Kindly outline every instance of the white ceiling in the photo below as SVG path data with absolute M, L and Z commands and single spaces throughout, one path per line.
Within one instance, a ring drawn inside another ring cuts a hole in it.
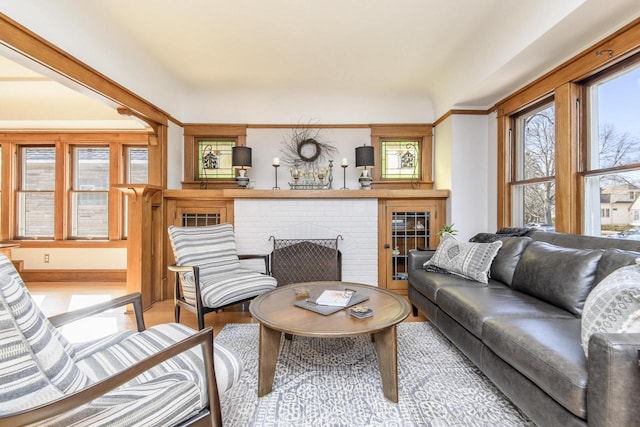
M 52 0 L 44 3 L 32 0 L 0 5 L 1 11 L 184 122 L 254 121 L 279 119 L 247 108 L 243 115 L 227 112 L 234 106 L 253 100 L 256 110 L 260 100 L 289 99 L 290 111 L 305 111 L 303 98 L 319 100 L 332 96 L 347 105 L 357 99 L 362 104 L 410 105 L 423 111 L 416 115 L 406 114 L 407 121 L 433 121 L 452 108 L 486 108 L 623 25 L 640 16 L 640 0 L 393 0 L 332 0 L 314 1 L 292 0 L 190 0 L 184 3 L 173 0 Z M 29 112 L 32 95 L 43 109 L 61 101 L 63 95 L 52 84 L 0 60 L 0 121 L 43 118 Z M 103 120 L 106 112 L 95 106 L 80 109 L 89 117 Z M 66 107 L 55 114 L 58 120 L 73 120 L 74 110 Z M 369 122 L 386 120 L 371 106 Z M 81 99 L 66 89 L 71 105 L 79 105 Z M 5 95 L 19 108 L 5 108 Z M 18 78 L 9 84 L 14 73 Z

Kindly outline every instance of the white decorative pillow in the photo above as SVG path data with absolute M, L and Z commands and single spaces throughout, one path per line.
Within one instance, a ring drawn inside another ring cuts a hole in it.
M 636 264 L 620 268 L 614 271 L 597 284 L 587 297 L 582 314 L 581 329 L 581 339 L 584 352 L 587 357 L 589 340 L 592 334 L 597 332 L 612 333 L 640 333 L 640 258 L 637 258 Z
M 459 242 L 454 236 L 448 233 L 444 233 L 441 243 L 438 246 L 435 253 L 423 266 L 434 266 L 471 279 L 483 283 L 488 283 L 488 275 L 491 264 L 502 244 L 500 240 L 490 243 Z

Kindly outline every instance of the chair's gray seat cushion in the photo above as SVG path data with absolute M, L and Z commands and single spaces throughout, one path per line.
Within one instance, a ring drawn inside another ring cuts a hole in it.
M 192 328 L 176 323 L 168 323 L 154 326 L 142 332 L 130 331 L 116 335 L 119 339 L 115 341 L 108 337 L 89 343 L 79 344 L 77 366 L 93 381 L 98 381 L 121 371 L 134 363 L 194 334 Z M 203 399 L 206 399 L 206 383 L 202 353 L 200 347 L 195 347 L 153 368 L 143 375 L 135 378 L 130 384 L 142 383 L 147 379 L 174 372 L 184 370 L 188 371 L 186 375 L 193 382 L 199 386 L 203 392 Z M 225 382 L 219 384 L 220 392 L 227 390 L 231 383 L 235 381 L 241 372 L 241 365 L 238 358 L 235 366 L 229 365 L 228 360 L 230 351 L 216 343 L 216 350 L 219 346 L 222 358 L 218 367 L 218 350 L 214 352 L 214 364 L 216 371 Z M 231 377 L 223 370 L 235 371 Z
M 572 318 L 517 318 L 513 319 L 492 319 L 485 323 L 483 333 L 483 343 L 502 359 L 528 378 L 563 406 L 580 418 L 586 418 L 586 401 L 588 377 L 587 362 L 580 343 L 580 319 Z
M 485 321 L 495 318 L 540 317 L 565 318 L 573 318 L 571 314 L 566 311 L 526 294 L 511 289 L 504 285 L 499 286 L 469 287 L 450 287 L 442 288 L 438 291 L 436 301 L 440 308 L 478 338 L 482 338 L 483 325 Z
M 270 276 L 251 270 L 240 268 L 234 271 L 219 275 L 200 276 L 201 295 L 204 306 L 213 308 L 219 307 L 239 301 L 257 296 L 263 293 L 274 289 L 277 285 L 276 279 Z M 195 304 L 195 289 L 192 294 L 187 290 L 194 289 L 193 276 L 189 274 L 184 274 L 183 291 L 183 295 L 188 303 L 192 299 Z
M 575 249 L 562 247 L 543 242 L 534 241 L 527 246 L 515 270 L 512 283 L 512 288 L 534 296 L 542 300 L 566 310 L 578 317 L 580 316 L 587 296 L 594 285 L 596 272 L 603 250 L 591 249 Z

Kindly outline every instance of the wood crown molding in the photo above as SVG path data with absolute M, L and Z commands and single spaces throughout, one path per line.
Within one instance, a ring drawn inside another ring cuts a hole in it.
M 22 54 L 90 91 L 94 92 L 123 106 L 152 121 L 167 126 L 169 118 L 174 122 L 178 121 L 167 113 L 79 60 L 11 19 L 0 12 L 0 43 L 17 52 Z
M 527 85 L 498 102 L 495 107 L 502 114 L 511 115 L 553 93 L 556 88 L 569 82 L 577 82 L 587 78 L 627 58 L 640 51 L 640 17 L 602 40 L 597 42 Z M 607 52 L 607 55 L 602 55 L 601 52 Z
M 491 108 L 487 110 L 474 110 L 458 109 L 454 109 L 450 110 L 434 122 L 433 127 L 436 127 L 449 117 L 453 115 L 488 115 L 495 110 L 495 108 Z

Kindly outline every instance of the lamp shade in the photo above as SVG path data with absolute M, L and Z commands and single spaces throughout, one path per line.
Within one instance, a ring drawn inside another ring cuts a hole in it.
M 232 149 L 232 166 L 247 167 L 252 167 L 252 161 L 251 148 L 244 146 L 233 146 Z
M 374 146 L 362 146 L 360 147 L 356 147 L 355 151 L 356 163 L 356 167 L 362 167 L 373 166 L 375 165 L 374 160 Z

